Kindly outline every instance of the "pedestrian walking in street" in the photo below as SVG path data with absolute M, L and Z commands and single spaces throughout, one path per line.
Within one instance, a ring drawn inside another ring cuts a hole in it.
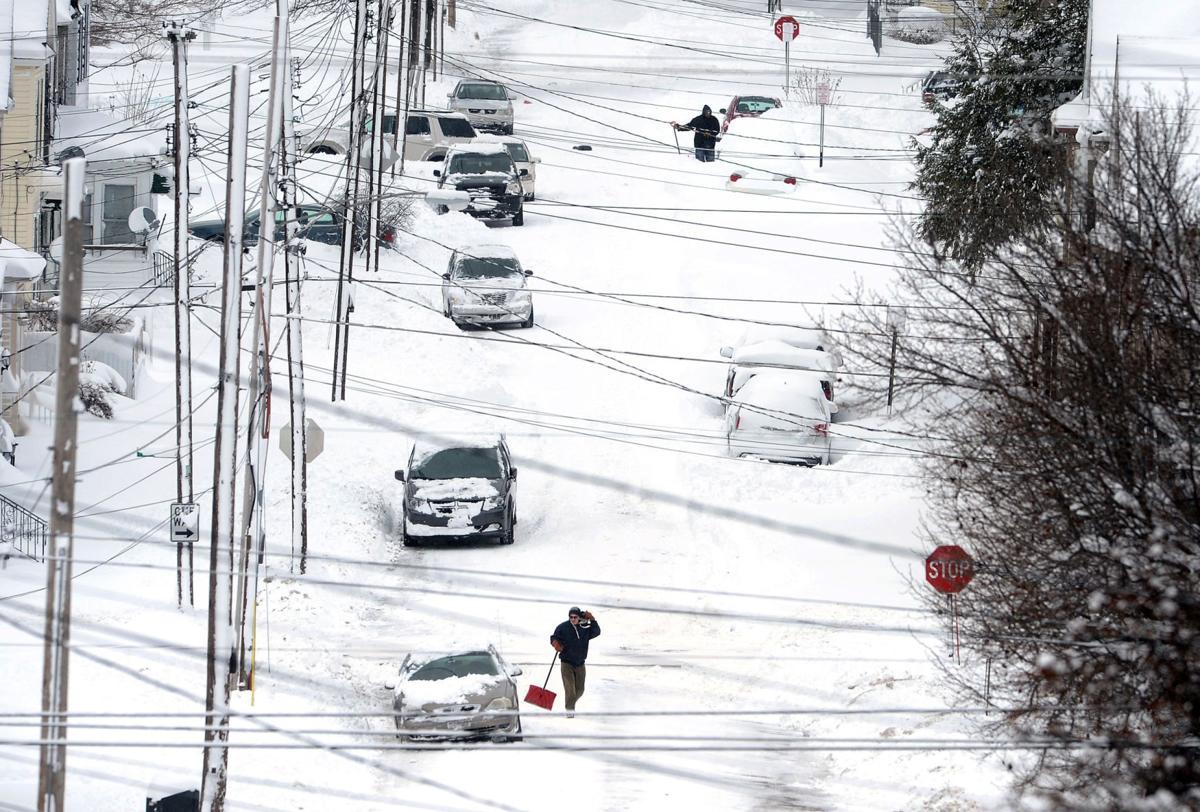
M 712 113 L 710 106 L 704 105 L 701 114 L 695 117 L 685 125 L 672 122 L 672 126 L 678 131 L 694 131 L 695 158 L 702 162 L 715 162 L 715 152 L 716 144 L 720 136 L 720 122 Z
M 578 700 L 584 694 L 586 673 L 585 663 L 588 653 L 589 641 L 600 635 L 600 627 L 593 614 L 578 607 L 570 607 L 568 614 L 568 620 L 558 625 L 551 636 L 551 645 L 558 652 L 561 659 L 561 672 L 565 696 L 565 704 L 568 717 L 572 717 Z

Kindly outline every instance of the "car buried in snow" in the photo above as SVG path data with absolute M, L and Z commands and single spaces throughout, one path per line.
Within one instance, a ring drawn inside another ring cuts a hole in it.
M 717 157 L 732 168 L 724 186 L 728 190 L 754 194 L 779 195 L 793 193 L 803 178 L 803 159 L 806 153 L 803 145 L 807 139 L 802 123 L 790 118 L 798 112 L 780 108 L 769 108 L 751 116 L 739 116 L 724 124 Z
M 436 169 L 432 172 L 438 180 L 438 190 L 454 190 L 467 193 L 469 200 L 463 211 L 476 218 L 486 220 L 507 220 L 514 226 L 523 226 L 523 207 L 525 192 L 520 175 L 512 158 L 502 143 L 472 143 L 451 148 L 444 161 L 442 169 Z M 449 206 L 439 206 L 439 212 L 447 213 Z
M 747 95 L 745 96 L 734 96 L 727 108 L 723 108 L 719 111 L 724 117 L 722 123 L 722 133 L 726 132 L 731 121 L 740 117 L 757 117 L 767 110 L 781 108 L 783 105 L 780 99 L 776 98 L 757 95 Z
M 486 245 L 452 252 L 447 271 L 442 275 L 442 313 L 461 328 L 465 325 L 515 324 L 528 328 L 534 325 L 534 306 L 525 280 L 533 272 L 524 270 L 512 249 L 501 245 Z
M 836 363 L 832 354 L 821 349 L 796 347 L 779 340 L 767 340 L 750 344 L 721 347 L 720 355 L 730 360 L 724 391 L 725 397 L 731 397 L 738 393 L 744 385 L 757 375 L 770 370 L 787 369 L 812 373 L 819 382 L 822 393 L 828 401 L 831 414 L 836 414 L 839 410 L 834 394 L 837 381 Z
M 831 454 L 829 431 L 831 416 L 829 404 L 822 391 L 818 377 L 811 373 L 777 370 L 766 370 L 747 381 L 726 405 L 725 432 L 729 457 L 812 466 L 829 463 Z
M 522 741 L 522 734 L 516 678 L 523 670 L 506 662 L 491 644 L 486 648 L 439 655 L 406 656 L 400 668 L 399 677 L 394 687 L 393 712 L 398 738 L 402 741 L 417 739 L 461 741 L 475 739 L 487 739 L 500 742 Z
M 493 538 L 503 544 L 513 544 L 516 524 L 515 490 L 517 473 L 504 435 L 497 435 L 489 439 L 464 441 L 460 443 L 417 442 L 410 455 L 407 470 L 395 470 L 395 479 L 404 483 L 401 532 L 403 547 L 414 547 L 425 541 L 457 541 Z
M 297 237 L 302 240 L 340 246 L 344 235 L 344 210 L 334 206 L 314 204 L 302 204 L 297 206 Z M 225 222 L 220 218 L 189 223 L 188 232 L 190 236 L 209 242 L 225 243 Z M 249 247 L 257 244 L 261 233 L 259 209 L 254 209 L 244 214 L 243 229 L 243 245 Z M 380 223 L 377 232 L 377 237 L 384 247 L 394 246 L 395 228 L 385 223 Z M 284 242 L 286 238 L 284 211 L 276 211 L 273 242 Z M 354 241 L 354 250 L 361 250 L 366 230 L 360 215 L 359 226 Z

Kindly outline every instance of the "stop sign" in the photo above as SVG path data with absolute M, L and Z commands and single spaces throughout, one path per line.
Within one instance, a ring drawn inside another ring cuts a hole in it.
M 925 564 L 926 579 L 935 590 L 944 593 L 957 593 L 969 584 L 973 576 L 973 562 L 968 553 L 957 545 L 944 545 L 936 548 L 927 558 Z
M 785 41 L 785 34 L 788 40 L 794 39 L 798 36 L 799 28 L 798 20 L 791 16 L 782 16 L 775 21 L 774 26 L 774 32 L 777 38 Z

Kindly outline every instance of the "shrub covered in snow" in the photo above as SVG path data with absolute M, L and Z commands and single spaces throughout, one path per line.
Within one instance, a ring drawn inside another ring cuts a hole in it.
M 910 6 L 901 9 L 895 14 L 889 34 L 893 38 L 906 42 L 917 44 L 926 44 L 938 42 L 945 38 L 947 29 L 944 17 L 941 12 L 922 6 Z
M 109 366 L 98 361 L 84 361 L 80 363 L 79 378 L 80 399 L 86 411 L 98 417 L 110 420 L 113 416 L 113 405 L 110 395 L 123 395 L 127 388 L 124 378 Z

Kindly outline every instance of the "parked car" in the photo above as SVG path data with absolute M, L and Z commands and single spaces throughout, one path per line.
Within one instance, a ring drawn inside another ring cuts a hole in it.
M 836 414 L 839 410 L 834 394 L 837 377 L 836 365 L 833 355 L 821 349 L 798 348 L 778 340 L 769 340 L 736 347 L 721 347 L 721 355 L 731 361 L 727 371 L 724 395 L 731 398 L 750 380 L 757 375 L 771 370 L 788 369 L 811 372 L 820 383 L 821 390 L 828 401 L 831 414 Z
M 718 157 L 730 164 L 732 169 L 725 185 L 728 190 L 760 194 L 785 194 L 794 192 L 803 173 L 804 143 L 815 142 L 806 135 L 803 123 L 787 117 L 798 113 L 780 108 L 770 108 L 751 116 L 738 116 L 729 122 L 719 142 Z
M 923 105 L 931 106 L 939 99 L 944 100 L 952 97 L 961 85 L 961 81 L 949 73 L 942 71 L 930 71 L 921 83 Z
M 398 738 L 404 741 L 421 738 L 460 740 L 484 738 L 505 742 L 521 741 L 522 735 L 516 678 L 523 670 L 507 663 L 491 644 L 483 650 L 470 650 L 441 655 L 406 656 L 400 668 L 399 679 L 394 688 L 393 711 Z
M 451 109 L 464 114 L 477 130 L 496 132 L 509 135 L 513 134 L 514 114 L 511 93 L 502 85 L 492 80 L 460 80 L 448 97 Z
M 523 270 L 514 252 L 506 246 L 486 245 L 472 248 L 468 251 L 455 251 L 450 258 L 447 272 L 442 275 L 442 313 L 460 327 L 466 324 L 491 324 L 516 323 L 523 327 L 532 327 L 534 322 L 534 306 L 526 282 L 532 271 Z
M 471 199 L 463 211 L 477 218 L 491 220 L 509 220 L 513 226 L 523 226 L 523 204 L 525 192 L 520 175 L 505 146 L 499 143 L 474 143 L 452 147 L 446 156 L 443 169 L 435 169 L 433 175 L 438 178 L 438 189 L 451 189 L 468 193 Z M 449 209 L 444 206 L 440 209 L 443 213 Z
M 720 110 L 724 116 L 722 124 L 722 132 L 727 131 L 730 122 L 739 117 L 757 117 L 767 110 L 783 107 L 781 100 L 777 98 L 753 95 L 733 97 L 728 107 Z
M 529 201 L 535 200 L 536 165 L 540 163 L 540 159 L 532 157 L 526 143 L 518 139 L 504 139 L 502 142 L 516 166 L 524 191 L 524 200 Z
M 411 452 L 406 473 L 402 470 L 395 471 L 395 478 L 405 483 L 403 498 L 402 542 L 404 546 L 414 546 L 427 539 L 452 540 L 494 538 L 505 544 L 513 544 L 516 521 L 515 488 L 517 474 L 504 435 L 498 435 L 493 438 L 456 444 L 416 444 Z
M 830 462 L 830 440 L 828 431 L 831 418 L 828 401 L 823 395 L 818 378 L 810 373 L 776 370 L 770 370 L 754 376 L 741 387 L 726 408 L 725 429 L 728 454 L 733 457 L 813 466 Z
M 340 245 L 343 237 L 343 220 L 341 211 L 332 207 L 318 204 L 303 204 L 299 207 L 298 224 L 298 236 L 302 239 L 334 245 Z M 223 218 L 189 223 L 189 235 L 203 240 L 221 243 L 225 241 L 225 223 Z M 245 213 L 243 225 L 243 246 L 257 245 L 260 230 L 260 210 L 256 209 Z M 275 217 L 274 241 L 281 242 L 285 239 L 285 212 L 277 211 Z M 386 245 L 393 245 L 396 231 L 390 225 L 380 223 L 378 238 Z M 355 251 L 362 247 L 361 236 L 355 242 Z M 365 235 L 365 227 L 361 230 Z
M 405 116 L 405 131 L 401 140 L 406 161 L 441 161 L 451 146 L 469 142 L 478 136 L 476 132 L 463 114 L 449 111 L 411 110 Z M 302 135 L 300 148 L 304 152 L 342 155 L 347 152 L 350 138 L 350 121 L 346 120 L 339 125 L 312 130 Z M 385 136 L 392 147 L 396 148 L 397 118 L 393 113 L 382 116 Z M 368 136 L 374 131 L 372 121 L 369 117 L 363 127 Z

